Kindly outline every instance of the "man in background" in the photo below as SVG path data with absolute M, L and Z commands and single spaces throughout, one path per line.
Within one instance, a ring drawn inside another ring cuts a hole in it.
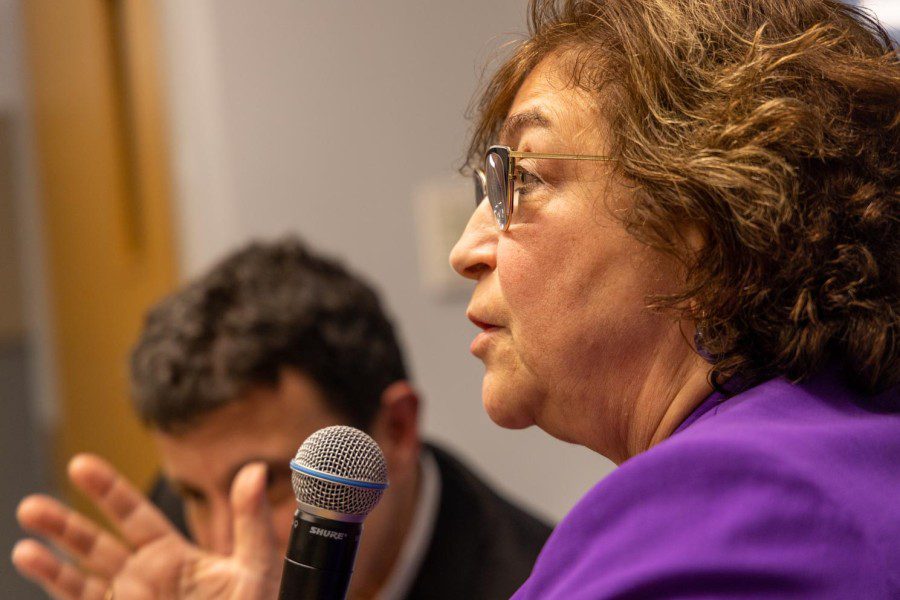
M 280 554 L 286 548 L 296 504 L 291 487 L 289 462 L 301 442 L 316 429 L 337 424 L 355 425 L 370 434 L 384 450 L 391 485 L 366 521 L 349 594 L 350 598 L 485 598 L 508 598 L 525 579 L 551 528 L 499 496 L 447 452 L 421 441 L 418 425 L 419 398 L 410 381 L 394 331 L 373 289 L 338 264 L 309 252 L 298 240 L 289 238 L 276 243 L 252 243 L 162 301 L 149 314 L 132 356 L 131 375 L 136 410 L 153 432 L 165 474 L 150 495 L 172 523 L 208 554 L 226 557 L 238 552 L 239 517 L 234 509 L 236 474 L 252 464 L 264 463 L 271 534 Z M 44 535 L 67 550 L 72 546 L 58 531 L 79 532 L 79 519 L 58 506 L 25 500 L 18 513 L 24 526 Z M 57 597 L 87 597 L 88 577 L 79 589 L 73 574 L 46 566 L 50 559 L 26 547 L 15 564 L 51 592 L 63 583 L 47 580 L 54 575 L 79 593 Z M 99 477 L 105 467 L 72 465 L 69 472 L 83 489 Z M 86 526 L 74 554 L 84 566 L 93 557 L 77 555 L 94 529 Z M 65 515 L 70 525 L 49 528 L 50 514 Z M 177 553 L 192 555 L 181 541 L 166 559 L 172 564 Z M 166 526 L 154 524 L 164 538 Z M 141 566 L 130 568 L 141 577 Z M 138 520 L 125 513 L 121 520 Z M 137 554 L 156 551 L 142 547 Z

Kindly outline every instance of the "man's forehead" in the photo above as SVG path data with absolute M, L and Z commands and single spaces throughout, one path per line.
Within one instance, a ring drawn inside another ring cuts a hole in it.
M 329 425 L 337 424 L 342 420 L 330 411 L 303 379 L 288 380 L 277 389 L 259 388 L 237 400 L 198 418 L 190 427 L 176 433 L 155 431 L 153 436 L 162 459 L 164 469 L 168 478 L 205 485 L 230 485 L 230 480 L 243 465 L 258 460 L 274 465 L 287 465 L 304 439 L 316 430 Z
M 258 462 L 267 464 L 267 471 L 286 470 L 296 449 L 293 443 L 276 446 L 269 442 L 264 449 L 260 449 L 261 444 L 237 443 L 226 449 L 228 440 L 214 446 L 205 447 L 201 445 L 180 443 L 176 440 L 169 439 L 158 443 L 163 465 L 163 470 L 167 478 L 181 487 L 197 489 L 217 489 L 227 493 L 235 476 L 240 469 L 249 464 Z

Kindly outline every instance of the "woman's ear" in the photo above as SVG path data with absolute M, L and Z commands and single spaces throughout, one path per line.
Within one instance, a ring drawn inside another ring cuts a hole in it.
M 420 443 L 418 425 L 419 399 L 415 390 L 408 381 L 402 380 L 390 384 L 381 394 L 380 407 L 371 428 L 372 437 L 378 442 L 384 453 L 388 466 L 390 478 L 403 478 L 416 471 L 420 449 Z

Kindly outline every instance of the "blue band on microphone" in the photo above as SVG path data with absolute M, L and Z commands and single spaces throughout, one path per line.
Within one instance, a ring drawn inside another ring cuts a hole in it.
M 292 459 L 289 466 L 292 470 L 309 476 L 327 481 L 360 488 L 383 490 L 388 487 L 388 483 L 379 483 L 356 480 L 342 477 L 320 471 L 307 467 L 301 465 Z

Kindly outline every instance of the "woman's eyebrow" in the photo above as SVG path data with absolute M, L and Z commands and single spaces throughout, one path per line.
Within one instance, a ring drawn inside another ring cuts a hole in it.
M 551 122 L 548 116 L 538 108 L 533 108 L 508 116 L 504 122 L 501 128 L 499 136 L 500 144 L 511 146 L 511 142 L 518 139 L 521 135 L 523 130 L 532 127 L 547 129 L 551 128 Z

